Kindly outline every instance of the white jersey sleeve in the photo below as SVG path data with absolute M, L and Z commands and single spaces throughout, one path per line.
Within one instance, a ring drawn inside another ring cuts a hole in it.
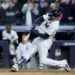
M 54 36 L 55 35 L 57 30 L 58 30 L 59 26 L 59 21 L 55 21 L 51 22 L 51 24 L 47 30 L 46 31 L 47 34 Z
M 49 14 L 48 13 L 44 15 L 43 16 L 44 20 L 48 20 L 49 18 Z
M 36 28 L 39 32 L 40 33 L 45 34 L 46 33 L 50 35 L 51 37 L 51 35 L 54 36 L 59 27 L 59 20 L 57 21 L 44 21 L 40 26 Z

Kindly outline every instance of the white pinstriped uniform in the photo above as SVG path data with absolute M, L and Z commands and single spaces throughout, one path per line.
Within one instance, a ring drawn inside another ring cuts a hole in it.
M 40 37 L 38 37 L 35 39 L 34 40 L 32 43 L 32 47 L 30 49 L 32 50 L 26 54 L 28 55 L 23 56 L 28 60 L 32 55 L 33 54 L 37 52 L 39 53 L 39 58 L 40 64 L 48 65 L 52 66 L 56 66 L 63 67 L 65 66 L 65 62 L 63 61 L 59 61 L 53 60 L 49 58 L 47 58 L 49 48 L 51 48 L 53 42 L 52 39 L 55 34 L 57 31 L 59 27 L 59 19 L 58 21 L 54 21 L 52 22 L 48 20 L 47 20 L 43 22 L 40 26 L 36 28 L 40 33 L 46 33 L 50 35 L 51 36 L 47 39 L 44 39 Z

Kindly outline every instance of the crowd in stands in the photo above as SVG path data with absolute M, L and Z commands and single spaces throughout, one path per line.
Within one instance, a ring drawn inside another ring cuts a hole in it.
M 0 0 L 0 25 L 12 24 L 13 25 L 32 25 L 36 19 L 44 14 L 45 14 L 50 11 L 50 10 L 55 8 L 59 8 L 60 10 L 63 14 L 63 18 L 61 19 L 61 23 L 74 23 L 75 19 L 75 0 L 55 0 L 57 1 L 53 0 Z

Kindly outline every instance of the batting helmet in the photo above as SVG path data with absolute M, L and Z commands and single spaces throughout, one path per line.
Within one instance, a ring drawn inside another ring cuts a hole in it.
M 59 9 L 53 9 L 55 10 L 51 10 L 50 15 L 49 13 L 50 18 L 54 18 L 59 17 L 60 18 L 61 13 Z

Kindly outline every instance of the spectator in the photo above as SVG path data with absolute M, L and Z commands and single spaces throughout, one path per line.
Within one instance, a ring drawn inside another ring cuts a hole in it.
M 58 0 L 56 3 L 55 1 L 56 7 L 56 8 L 60 8 L 60 2 Z
M 41 10 L 41 15 L 46 14 L 49 10 L 49 6 L 47 1 L 44 1 L 43 4 L 44 6 Z
M 55 3 L 51 3 L 50 6 L 50 7 L 52 10 L 56 9 L 56 4 Z
M 65 1 L 66 0 L 61 0 L 61 3 L 64 3 Z
M 40 0 L 40 4 L 41 8 L 43 8 L 43 4 L 44 0 Z
M 22 23 L 21 20 L 23 16 L 22 12 L 21 11 L 22 7 L 21 3 L 18 2 L 18 0 L 13 0 L 14 5 L 13 3 L 14 8 L 18 9 L 19 13 L 18 16 L 18 20 L 16 24 L 19 25 L 23 24 Z
M 4 11 L 2 7 L 1 8 L 2 3 L 0 1 L 0 25 L 3 25 L 4 19 Z
M 28 0 L 28 2 L 24 4 L 22 9 L 22 13 L 24 13 L 25 17 L 25 24 L 28 26 L 32 26 L 32 11 L 33 5 L 31 1 L 32 0 Z
M 17 33 L 13 30 L 12 30 L 10 25 L 7 25 L 6 28 L 2 33 L 2 38 L 3 40 L 7 40 L 9 43 L 9 50 L 11 58 L 13 62 L 14 63 L 16 62 L 13 60 L 15 57 L 15 46 L 18 42 L 18 37 Z
M 28 0 L 18 0 L 18 1 L 21 5 L 21 6 L 25 4 Z
M 40 15 L 40 8 L 39 1 L 34 1 L 34 8 L 32 10 L 33 16 L 32 14 L 33 18 L 32 16 L 33 24 L 34 22 Z
M 75 0 L 72 0 L 72 4 L 74 5 L 75 4 Z
M 4 10 L 8 9 L 9 5 L 9 0 L 4 0 L 3 4 L 2 2 L 2 7 Z
M 15 7 L 20 11 L 21 11 L 21 4 L 17 1 L 19 0 L 13 0 L 14 6 Z
M 13 2 L 11 0 L 9 3 L 9 7 L 6 11 L 5 9 L 5 24 L 14 24 L 15 25 L 18 19 L 18 15 L 19 13 L 18 9 L 13 7 Z
M 75 0 L 72 0 L 73 12 L 74 21 L 73 19 L 74 23 L 75 21 Z
M 63 17 L 61 21 L 62 22 L 72 22 L 73 21 L 73 17 L 72 14 L 73 8 L 71 3 L 70 0 L 66 0 L 65 2 L 61 4 L 61 6 L 63 10 Z
M 42 9 L 44 7 L 43 3 L 44 1 L 48 2 L 49 6 L 51 2 L 52 3 L 56 1 L 54 0 L 40 0 L 40 5 Z

